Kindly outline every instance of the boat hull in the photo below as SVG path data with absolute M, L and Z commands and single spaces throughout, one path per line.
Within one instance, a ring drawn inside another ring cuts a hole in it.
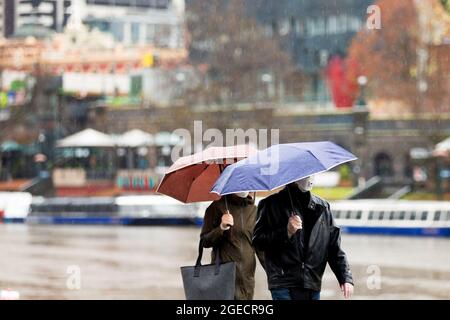
M 433 227 L 429 228 L 425 227 L 396 227 L 374 226 L 341 226 L 341 230 L 346 233 L 351 234 L 383 235 L 406 236 L 422 236 L 431 237 L 429 236 L 438 237 L 450 237 L 450 227 L 441 227 L 443 228 Z
M 129 217 L 62 217 L 41 216 L 37 217 L 29 217 L 20 221 L 17 219 L 3 221 L 6 223 L 16 223 L 25 222 L 29 224 L 54 225 L 113 225 L 136 226 L 190 226 L 201 225 L 202 221 L 195 218 L 187 218 L 182 217 L 178 218 L 151 218 Z

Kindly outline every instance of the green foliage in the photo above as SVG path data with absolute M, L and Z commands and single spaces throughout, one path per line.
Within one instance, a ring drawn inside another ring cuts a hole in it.
M 339 167 L 339 171 L 341 179 L 342 180 L 349 180 L 351 177 L 351 171 L 350 166 L 345 164 Z
M 450 13 L 450 0 L 441 0 L 441 2 L 443 6 L 445 9 L 446 10 Z
M 353 192 L 353 188 L 349 187 L 343 187 L 325 188 L 315 187 L 312 192 L 325 199 L 330 201 L 335 200 L 340 200 L 345 199 Z
M 11 84 L 11 91 L 15 91 L 16 92 L 21 90 L 25 90 L 26 86 L 24 81 L 20 80 L 14 80 Z

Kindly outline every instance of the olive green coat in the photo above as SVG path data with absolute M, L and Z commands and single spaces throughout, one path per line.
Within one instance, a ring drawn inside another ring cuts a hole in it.
M 207 209 L 205 215 L 202 230 L 200 235 L 205 248 L 218 247 L 223 262 L 236 261 L 235 300 L 248 300 L 253 299 L 255 281 L 254 279 L 256 264 L 255 252 L 257 254 L 262 266 L 263 264 L 262 255 L 253 248 L 251 243 L 252 241 L 253 231 L 256 221 L 257 208 L 254 204 L 254 200 L 250 197 L 245 198 L 240 198 L 234 195 L 228 195 L 227 198 L 229 212 L 233 216 L 234 224 L 230 229 L 225 231 L 220 228 L 221 218 L 226 211 L 224 197 L 218 201 L 214 201 Z M 211 255 L 211 263 L 214 263 L 215 259 L 214 251 Z

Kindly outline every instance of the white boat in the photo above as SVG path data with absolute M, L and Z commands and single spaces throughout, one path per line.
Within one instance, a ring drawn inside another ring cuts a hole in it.
M 446 201 L 416 201 L 398 200 L 368 199 L 366 200 L 350 200 L 336 201 L 330 204 L 337 225 L 340 226 L 343 232 L 365 234 L 402 235 L 421 236 L 450 236 L 450 202 Z
M 169 197 L 158 195 L 129 195 L 131 196 L 107 197 L 58 197 L 52 198 L 34 197 L 31 206 L 31 211 L 26 220 L 27 223 L 36 224 L 83 224 L 87 225 L 92 224 L 115 225 L 196 225 L 201 224 L 203 215 L 199 216 L 199 212 L 205 209 L 205 203 L 185 204 Z
M 123 224 L 128 225 L 197 225 L 202 223 L 203 214 L 200 212 L 206 208 L 204 203 L 197 203 L 185 204 L 170 197 L 159 195 L 139 195 L 137 196 L 120 196 L 116 198 L 115 203 L 118 209 L 118 214 Z
M 0 222 L 3 221 L 4 223 L 17 222 L 24 222 L 29 213 L 32 200 L 32 195 L 27 192 L 0 192 Z
M 4 215 L 3 222 L 19 222 L 53 224 L 104 224 L 127 225 L 202 225 L 204 213 L 210 202 L 185 204 L 169 197 L 158 195 L 134 195 L 116 197 L 52 198 L 32 197 L 27 193 L 9 193 L 0 193 L 0 210 Z M 450 202 L 442 201 L 416 201 L 398 200 L 368 199 L 366 200 L 349 200 L 335 201 L 330 203 L 333 216 L 343 232 L 349 233 L 421 236 L 450 236 Z M 256 204 L 261 199 L 257 198 Z

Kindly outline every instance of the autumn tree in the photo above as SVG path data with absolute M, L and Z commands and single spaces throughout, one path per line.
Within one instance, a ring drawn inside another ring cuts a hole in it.
M 240 0 L 198 0 L 189 2 L 187 14 L 187 23 L 190 40 L 190 49 L 192 61 L 204 74 L 204 79 L 192 94 L 195 99 L 203 99 L 205 104 L 231 104 L 239 102 L 252 102 L 264 100 L 276 99 L 280 84 L 287 75 L 294 70 L 289 55 L 281 49 L 276 39 L 270 38 L 265 35 L 263 28 L 257 21 L 246 15 L 244 1 Z
M 399 0 L 395 1 L 381 0 L 375 3 L 381 8 L 381 29 L 371 29 L 363 28 L 354 39 L 349 49 L 349 56 L 359 62 L 360 72 L 368 78 L 371 91 L 377 97 L 404 101 L 409 104 L 417 105 L 417 80 L 413 72 L 417 67 L 417 61 L 416 52 L 419 34 L 417 20 L 417 16 L 412 0 Z
M 436 10 L 444 10 L 438 0 L 417 1 L 413 0 L 378 0 L 375 4 L 380 7 L 381 17 L 381 29 L 362 29 L 354 39 L 349 50 L 349 57 L 358 62 L 361 74 L 365 75 L 369 80 L 369 88 L 374 98 L 399 101 L 407 107 L 407 111 L 417 114 L 428 113 L 439 117 L 440 113 L 445 110 L 445 102 L 448 97 L 449 80 L 448 76 L 450 68 L 448 55 L 443 54 L 441 49 L 437 50 L 436 46 L 425 41 L 424 36 L 428 36 L 432 31 L 427 28 L 426 23 L 436 23 L 434 16 Z M 448 29 L 449 24 L 448 20 L 442 22 Z

